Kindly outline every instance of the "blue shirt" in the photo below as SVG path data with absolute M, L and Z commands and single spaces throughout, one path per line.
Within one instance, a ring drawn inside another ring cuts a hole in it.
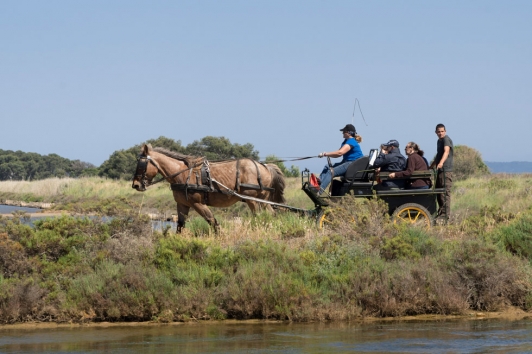
M 358 142 L 352 137 L 343 141 L 340 148 L 341 148 L 346 144 L 350 145 L 351 147 L 349 151 L 343 155 L 342 163 L 345 162 L 349 161 L 353 161 L 363 157 L 363 154 L 360 146 Z

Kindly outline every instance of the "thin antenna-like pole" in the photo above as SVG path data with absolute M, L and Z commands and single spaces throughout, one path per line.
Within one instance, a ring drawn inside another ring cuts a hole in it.
M 359 102 L 358 98 L 355 98 L 354 108 L 353 111 L 352 120 L 352 124 L 354 124 L 354 117 L 356 109 L 357 104 L 358 102 L 358 106 L 365 124 L 368 126 L 366 122 L 360 106 L 360 102 Z

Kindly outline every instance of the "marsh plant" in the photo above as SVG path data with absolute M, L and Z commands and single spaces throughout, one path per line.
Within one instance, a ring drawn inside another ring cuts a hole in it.
M 0 323 L 32 321 L 78 322 L 97 321 L 150 321 L 161 322 L 230 319 L 272 319 L 294 321 L 350 320 L 367 316 L 381 317 L 426 314 L 466 314 L 472 311 L 498 311 L 512 305 L 528 312 L 532 306 L 532 201 L 525 191 L 531 180 L 530 176 L 495 176 L 457 182 L 454 190 L 463 190 L 462 195 L 455 195 L 452 224 L 427 229 L 394 224 L 387 215 L 386 206 L 381 201 L 346 198 L 334 205 L 335 221 L 329 229 L 316 229 L 314 219 L 289 212 L 278 211 L 275 215 L 265 211 L 254 216 L 236 206 L 217 214 L 221 224 L 220 233 L 214 233 L 202 219 L 192 214 L 184 232 L 177 236 L 172 229 L 154 230 L 148 217 L 139 211 L 141 202 L 132 198 L 111 181 L 111 191 L 99 190 L 98 184 L 108 184 L 108 180 L 90 179 L 84 181 L 86 189 L 94 180 L 93 193 L 100 194 L 100 215 L 112 213 L 113 217 L 79 217 L 66 215 L 29 222 L 21 215 L 0 218 Z M 97 198 L 72 186 L 53 196 L 58 201 L 67 193 L 86 196 L 69 199 L 71 207 Z M 155 205 L 161 196 L 156 190 L 152 200 L 148 193 L 142 205 Z M 484 201 L 469 197 L 485 194 Z

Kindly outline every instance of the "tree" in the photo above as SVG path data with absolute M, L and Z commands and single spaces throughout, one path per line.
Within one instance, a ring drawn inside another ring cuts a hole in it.
M 268 163 L 272 163 L 278 166 L 286 177 L 299 177 L 300 175 L 300 171 L 298 167 L 293 165 L 291 166 L 290 170 L 288 170 L 282 161 L 280 161 L 278 157 L 274 155 L 268 155 L 266 158 L 265 162 Z
M 52 177 L 62 177 L 69 176 L 76 177 L 83 174 L 90 169 L 95 170 L 95 165 L 77 160 L 73 161 L 62 157 L 56 154 L 42 155 L 35 153 L 28 153 L 20 151 L 0 150 L 0 180 L 6 180 L 10 179 L 19 180 L 37 180 Z
M 1 164 L 0 167 L 0 179 L 5 180 L 24 180 L 25 172 L 23 163 L 19 161 L 10 161 L 12 162 Z
M 162 136 L 158 137 L 160 138 L 147 140 L 145 144 L 150 144 L 154 147 L 159 147 L 167 149 L 174 152 L 185 153 L 185 148 L 181 144 L 181 140 L 175 140 Z M 131 149 L 135 149 L 135 154 L 138 154 L 143 144 L 139 144 Z
M 73 160 L 72 162 L 71 160 L 70 173 L 70 177 L 91 176 L 97 175 L 98 173 L 97 167 L 92 164 L 78 160 Z
M 250 158 L 255 160 L 259 159 L 258 151 L 254 150 L 254 146 L 249 143 L 242 145 L 236 143 L 232 144 L 229 139 L 222 137 L 207 136 L 198 141 L 198 140 L 186 146 L 186 153 L 190 155 L 200 156 L 204 156 L 209 160 L 222 160 L 227 159 Z
M 463 145 L 457 145 L 454 147 L 453 158 L 453 178 L 456 180 L 462 180 L 474 176 L 490 174 L 489 169 L 482 159 L 480 152 L 473 148 Z
M 100 166 L 100 170 L 99 175 L 105 177 L 116 179 L 132 179 L 135 172 L 136 167 L 137 163 L 137 154 L 133 153 L 132 148 L 126 150 L 122 150 L 116 151 Z

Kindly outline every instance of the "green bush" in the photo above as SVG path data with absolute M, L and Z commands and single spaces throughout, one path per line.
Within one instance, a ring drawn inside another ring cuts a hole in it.
M 453 160 L 453 178 L 457 181 L 466 179 L 470 177 L 490 174 L 489 169 L 482 159 L 480 152 L 473 148 L 463 145 L 457 145 L 454 147 Z
M 532 260 L 532 213 L 528 213 L 512 221 L 510 224 L 501 226 L 495 230 L 490 235 L 496 244 L 509 252 L 523 257 Z

